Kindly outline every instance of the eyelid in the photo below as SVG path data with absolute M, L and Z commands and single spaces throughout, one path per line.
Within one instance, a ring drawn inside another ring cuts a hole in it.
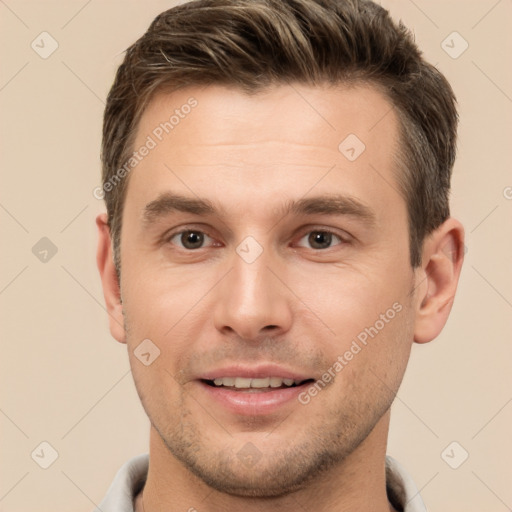
M 299 229 L 297 233 L 300 238 L 308 234 L 315 232 L 329 233 L 338 237 L 342 240 L 349 242 L 354 237 L 346 231 L 338 228 L 334 228 L 320 225 L 309 225 Z

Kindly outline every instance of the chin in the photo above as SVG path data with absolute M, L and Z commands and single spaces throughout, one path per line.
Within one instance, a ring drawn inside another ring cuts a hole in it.
M 200 470 L 188 468 L 207 485 L 221 493 L 244 498 L 250 497 L 255 498 L 274 498 L 287 495 L 301 489 L 310 478 L 299 477 L 299 481 L 294 481 L 285 473 L 280 479 L 270 478 L 266 468 L 253 469 L 252 474 L 244 476 L 239 473 L 227 476 L 225 473 L 220 479 L 218 475 L 212 475 Z M 254 472 L 264 472 L 255 479 Z
M 189 470 L 210 487 L 222 493 L 233 496 L 259 498 L 274 498 L 287 495 L 303 488 L 313 480 L 318 478 L 327 470 L 340 463 L 343 458 L 341 454 L 329 450 L 312 453 L 302 449 L 280 452 L 272 452 L 272 460 L 268 460 L 268 455 L 262 455 L 261 459 L 249 464 L 245 464 L 232 452 L 219 454 L 209 460 L 203 459 L 199 462 L 197 458 L 184 457 L 180 460 Z

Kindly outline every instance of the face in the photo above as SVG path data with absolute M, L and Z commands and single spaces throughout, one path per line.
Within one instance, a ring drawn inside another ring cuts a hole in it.
M 410 266 L 406 203 L 397 190 L 394 155 L 398 145 L 398 122 L 387 99 L 373 88 L 281 86 L 250 96 L 218 85 L 156 96 L 142 116 L 134 147 L 152 146 L 130 174 L 124 208 L 121 241 L 121 288 L 126 336 L 135 384 L 151 423 L 172 456 L 207 483 L 220 491 L 247 496 L 273 496 L 296 489 L 353 454 L 385 416 L 401 381 L 413 340 L 415 299 L 413 270 Z M 177 109 L 171 128 L 164 124 Z

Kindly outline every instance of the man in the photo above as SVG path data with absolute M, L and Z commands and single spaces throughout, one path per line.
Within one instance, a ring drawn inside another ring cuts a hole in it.
M 448 196 L 455 151 L 457 117 L 453 92 L 441 73 L 424 61 L 406 29 L 395 24 L 384 9 L 371 2 L 352 0 L 201 0 L 173 8 L 157 17 L 144 36 L 129 49 L 107 100 L 103 138 L 103 188 L 108 212 L 97 217 L 99 233 L 98 261 L 113 338 L 126 344 L 136 387 L 151 424 L 149 455 L 130 460 L 120 471 L 99 509 L 105 512 L 204 511 L 417 511 L 426 510 L 410 476 L 385 453 L 391 406 L 405 371 L 412 343 L 427 343 L 438 335 L 448 319 L 462 265 L 464 230 L 449 214 Z

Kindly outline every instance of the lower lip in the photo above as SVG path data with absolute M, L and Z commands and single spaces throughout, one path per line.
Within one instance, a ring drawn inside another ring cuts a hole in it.
M 278 388 L 261 391 L 255 391 L 253 387 L 249 392 L 244 390 L 236 391 L 228 388 L 211 386 L 200 380 L 199 384 L 208 397 L 218 403 L 231 412 L 240 415 L 250 416 L 270 414 L 295 401 L 299 405 L 298 395 L 306 389 L 312 383 L 308 382 L 298 386 L 287 388 Z

